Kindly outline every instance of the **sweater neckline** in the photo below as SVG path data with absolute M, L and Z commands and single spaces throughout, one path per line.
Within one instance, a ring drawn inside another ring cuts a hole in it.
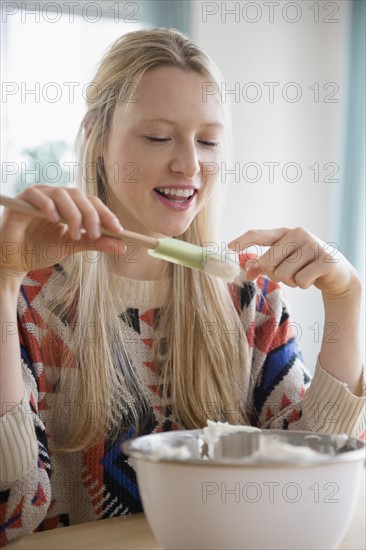
M 165 289 L 169 289 L 169 278 L 164 281 L 158 280 L 143 280 L 131 279 L 121 276 L 115 276 L 118 277 L 121 287 L 123 286 L 126 298 L 126 306 L 131 308 L 156 309 L 161 308 L 164 303 Z

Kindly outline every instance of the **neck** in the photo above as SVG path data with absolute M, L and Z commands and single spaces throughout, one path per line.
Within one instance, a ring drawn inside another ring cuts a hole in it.
M 123 254 L 119 254 L 116 247 L 115 253 L 109 255 L 111 271 L 116 274 L 130 279 L 143 280 L 159 280 L 161 277 L 163 265 L 163 261 L 153 257 L 148 254 L 147 249 L 132 241 L 126 242 L 127 248 L 126 252 Z

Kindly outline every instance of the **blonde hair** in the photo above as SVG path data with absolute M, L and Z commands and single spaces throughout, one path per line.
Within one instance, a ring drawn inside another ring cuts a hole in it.
M 97 252 L 91 262 L 91 251 L 74 256 L 63 262 L 63 271 L 54 278 L 52 289 L 52 319 L 68 316 L 68 323 L 72 328 L 72 340 L 60 349 L 53 345 L 52 355 L 58 354 L 62 365 L 57 402 L 62 408 L 70 390 L 77 391 L 79 401 L 68 431 L 55 438 L 56 448 L 67 452 L 90 447 L 104 437 L 116 438 L 121 427 L 142 429 L 150 409 L 142 382 L 132 369 L 123 345 L 124 333 L 116 320 L 125 307 L 126 296 L 110 273 L 108 259 Z M 248 349 L 246 337 L 228 287 L 224 282 L 198 271 L 164 262 L 162 282 L 165 302 L 160 312 L 154 347 L 158 382 L 163 384 L 163 402 L 170 405 L 180 423 L 188 429 L 202 427 L 208 419 L 241 423 L 246 422 L 245 406 L 249 380 Z M 108 189 L 102 161 L 98 158 L 108 137 L 116 107 L 130 100 L 143 74 L 151 68 L 165 65 L 199 73 L 211 82 L 220 83 L 221 76 L 212 62 L 195 43 L 176 30 L 152 29 L 129 33 L 116 40 L 103 58 L 88 94 L 88 109 L 79 131 L 80 167 L 89 166 L 87 178 L 80 169 L 79 185 L 86 194 L 98 196 L 108 205 Z M 217 197 L 213 196 L 180 238 L 199 245 L 216 241 L 217 211 Z M 98 338 L 85 338 L 85 325 L 92 322 L 98 323 Z M 164 356 L 160 354 L 159 345 L 163 340 L 167 343 Z M 92 405 L 93 421 L 86 412 Z M 111 335 L 110 326 L 117 327 Z

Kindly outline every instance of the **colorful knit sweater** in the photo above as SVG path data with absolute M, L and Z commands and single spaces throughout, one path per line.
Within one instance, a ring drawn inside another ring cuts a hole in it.
M 26 395 L 22 403 L 10 409 L 0 420 L 0 545 L 27 533 L 142 511 L 134 469 L 128 458 L 121 453 L 121 441 L 135 436 L 131 430 L 113 444 L 103 442 L 86 451 L 60 454 L 49 451 L 49 442 L 53 433 L 62 431 L 70 412 L 65 410 L 62 415 L 51 415 L 54 394 L 60 370 L 60 365 L 44 368 L 40 332 L 45 312 L 44 291 L 55 270 L 51 269 L 29 274 L 23 283 L 18 302 L 18 312 L 22 365 Z M 233 298 L 248 338 L 252 375 L 252 380 L 249 395 L 257 411 L 251 422 L 261 428 L 268 428 L 345 433 L 357 437 L 365 437 L 365 399 L 353 396 L 345 386 L 326 372 L 318 363 L 310 386 L 310 376 L 303 363 L 290 322 L 287 306 L 279 286 L 266 278 L 260 278 L 254 283 L 246 283 L 243 288 L 233 287 Z M 154 282 L 129 281 L 139 299 L 120 317 L 131 345 L 128 351 L 133 366 L 140 374 L 151 402 L 151 418 L 147 432 L 175 430 L 183 428 L 162 405 L 151 368 L 151 350 L 159 304 L 155 302 Z M 77 396 L 70 393 L 70 411 L 77 403 Z

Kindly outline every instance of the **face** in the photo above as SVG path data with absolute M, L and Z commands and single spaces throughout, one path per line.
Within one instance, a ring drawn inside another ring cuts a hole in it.
M 137 92 L 123 110 L 117 108 L 103 157 L 111 199 L 110 207 L 120 219 L 124 228 L 152 236 L 176 236 L 183 233 L 211 196 L 223 157 L 224 121 L 224 111 L 218 95 L 209 95 L 205 103 L 202 98 L 203 85 L 208 79 L 193 71 L 187 72 L 171 67 L 160 67 L 146 72 L 141 80 Z

